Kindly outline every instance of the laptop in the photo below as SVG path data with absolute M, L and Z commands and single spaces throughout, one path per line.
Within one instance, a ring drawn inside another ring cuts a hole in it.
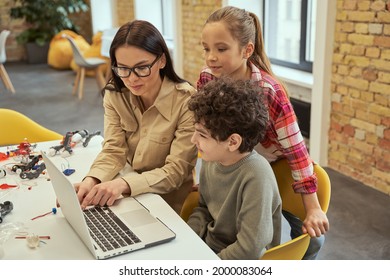
M 55 165 L 43 151 L 42 156 L 61 209 L 64 216 L 77 234 L 96 259 L 105 259 L 163 243 L 170 241 L 176 237 L 175 233 L 156 217 L 154 217 L 135 197 L 125 197 L 116 201 L 113 206 L 107 207 L 96 207 L 92 206 L 82 210 L 72 183 L 68 179 Z M 103 229 L 105 224 L 109 229 Z M 103 221 L 106 217 L 109 221 Z

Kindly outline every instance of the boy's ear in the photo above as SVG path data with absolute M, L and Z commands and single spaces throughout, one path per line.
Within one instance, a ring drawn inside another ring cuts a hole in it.
M 235 133 L 229 136 L 229 142 L 228 147 L 231 152 L 238 150 L 242 142 L 242 138 L 239 134 Z

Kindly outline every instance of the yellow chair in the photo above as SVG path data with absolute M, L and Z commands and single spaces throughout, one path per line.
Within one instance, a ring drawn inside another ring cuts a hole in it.
M 184 202 L 180 213 L 180 217 L 185 221 L 187 222 L 189 217 L 193 211 L 194 208 L 198 206 L 199 194 L 199 192 L 197 191 L 193 191 L 189 193 Z
M 294 181 L 291 174 L 291 170 L 286 159 L 282 159 L 272 164 L 272 167 L 276 177 L 282 201 L 282 208 L 303 220 L 306 215 L 300 194 L 295 194 L 291 186 Z M 304 255 L 309 245 L 310 237 L 307 233 L 272 248 L 266 251 L 264 255 L 259 259 L 266 260 L 300 260 Z M 326 172 L 320 165 L 316 164 L 314 166 L 314 171 L 318 180 L 318 187 L 317 194 L 322 210 L 326 213 L 329 207 L 331 191 L 331 185 L 328 174 Z M 196 191 L 190 193 L 184 202 L 180 215 L 186 222 L 194 209 L 198 205 L 199 193 Z
M 31 143 L 43 141 L 60 140 L 64 137 L 62 135 L 46 128 L 37 123 L 26 116 L 16 111 L 4 108 L 0 108 L 0 132 L 0 146 L 13 145 L 19 144 L 26 138 Z
M 301 260 L 306 252 L 310 242 L 310 236 L 306 233 L 286 242 L 267 250 L 264 254 L 260 259 L 263 260 Z
M 282 201 L 283 210 L 287 211 L 293 214 L 298 217 L 303 221 L 306 217 L 306 213 L 302 202 L 301 195 L 294 192 L 291 186 L 294 181 L 291 174 L 291 170 L 286 159 L 282 159 L 272 163 L 272 168 L 275 174 L 277 181 Z M 318 164 L 314 164 L 314 172 L 317 176 L 318 182 L 317 196 L 322 210 L 326 213 L 329 207 L 331 191 L 331 185 L 329 177 L 325 170 Z
M 294 192 L 291 186 L 294 181 L 291 174 L 291 170 L 286 159 L 282 159 L 273 163 L 272 166 L 274 172 L 277 180 L 278 186 L 282 201 L 282 206 L 283 210 L 287 211 L 303 220 L 305 219 L 306 213 L 302 201 L 301 195 Z M 289 241 L 267 250 L 261 258 L 263 260 L 301 260 L 305 253 L 309 245 L 310 237 L 308 234 L 304 234 Z M 319 164 L 314 164 L 314 173 L 316 174 L 318 181 L 318 187 L 317 194 L 320 205 L 325 214 L 329 208 L 331 189 L 331 185 L 329 177 L 325 170 Z

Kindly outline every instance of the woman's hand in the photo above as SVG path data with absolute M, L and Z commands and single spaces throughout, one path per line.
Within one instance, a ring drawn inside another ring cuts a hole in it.
M 99 180 L 93 177 L 87 177 L 80 183 L 78 183 L 74 184 L 80 204 L 82 203 L 85 197 L 95 185 L 99 184 L 100 182 Z
M 130 189 L 126 181 L 120 178 L 110 181 L 102 183 L 96 183 L 94 184 L 90 182 L 83 183 L 89 178 L 86 178 L 80 186 L 78 193 L 79 199 L 83 198 L 81 202 L 81 208 L 84 209 L 90 205 L 98 205 L 102 206 L 106 205 L 111 206 L 115 201 L 117 199 L 123 194 L 130 193 Z M 86 193 L 85 190 L 89 190 Z M 79 194 L 79 193 L 80 191 L 83 191 Z
M 76 192 L 80 203 L 81 204 L 84 198 L 88 193 L 92 187 L 100 182 L 98 179 L 91 177 L 87 177 L 80 183 L 75 183 L 74 186 Z M 56 206 L 59 207 L 60 207 L 60 205 L 58 199 L 56 199 Z

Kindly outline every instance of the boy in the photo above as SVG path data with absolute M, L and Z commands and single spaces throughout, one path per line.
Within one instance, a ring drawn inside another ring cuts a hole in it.
M 249 81 L 234 81 L 227 78 L 222 78 L 210 82 L 190 98 L 189 109 L 195 114 L 195 131 L 191 140 L 197 147 L 202 157 L 199 187 L 200 194 L 199 207 L 195 208 L 188 221 L 190 226 L 218 255 L 222 259 L 259 259 L 267 249 L 280 244 L 281 230 L 281 201 L 274 173 L 267 160 L 254 151 L 254 147 L 264 136 L 268 121 L 268 115 L 267 110 L 259 95 L 260 88 Z

